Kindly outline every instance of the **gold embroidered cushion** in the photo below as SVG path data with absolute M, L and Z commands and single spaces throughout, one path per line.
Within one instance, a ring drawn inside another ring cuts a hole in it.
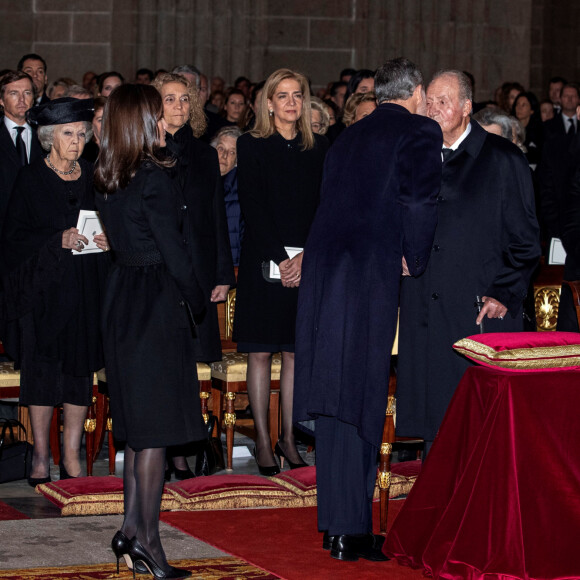
M 230 509 L 264 507 L 304 507 L 303 498 L 292 490 L 279 485 L 274 479 L 251 475 L 214 475 L 207 477 L 198 477 L 177 482 L 167 486 L 167 490 L 171 492 L 179 505 L 178 509 L 187 511 L 217 509 Z
M 504 370 L 518 372 L 549 371 L 580 368 L 580 333 L 554 331 L 550 332 L 487 333 L 469 336 L 456 342 L 453 346 L 455 350 L 477 363 L 485 366 L 498 367 Z
M 61 509 L 61 516 L 78 515 L 123 514 L 123 479 L 118 477 L 104 476 L 102 477 L 80 477 L 38 485 L 35 490 Z M 162 511 L 179 509 L 179 504 L 173 494 L 169 493 L 166 486 L 163 492 L 161 508 Z

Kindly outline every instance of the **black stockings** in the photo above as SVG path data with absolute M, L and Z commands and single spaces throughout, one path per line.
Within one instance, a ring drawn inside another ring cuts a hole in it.
M 151 448 L 135 451 L 126 444 L 124 458 L 124 501 L 125 515 L 123 524 L 121 529 L 128 538 L 136 537 L 145 549 L 162 569 L 169 568 L 161 543 L 159 532 L 159 514 L 164 482 L 165 458 L 165 448 Z
M 270 393 L 271 369 L 271 353 L 250 353 L 248 357 L 247 385 L 249 400 L 256 431 L 256 457 L 259 464 L 264 467 L 275 465 L 268 428 L 268 417 Z M 282 352 L 282 364 L 280 386 L 280 399 L 282 415 L 282 432 L 280 438 L 280 443 L 284 452 L 291 461 L 298 463 L 302 461 L 297 451 L 293 433 L 292 413 L 293 405 L 294 371 L 294 353 Z

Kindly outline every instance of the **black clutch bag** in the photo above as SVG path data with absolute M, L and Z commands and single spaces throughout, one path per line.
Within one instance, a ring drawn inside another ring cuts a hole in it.
M 262 273 L 264 280 L 270 283 L 279 284 L 281 284 L 281 279 L 279 278 L 272 278 L 270 275 L 270 261 L 263 261 L 261 265 L 262 267 Z
M 211 475 L 219 471 L 225 469 L 225 463 L 222 443 L 219 437 L 212 437 L 212 433 L 216 422 L 216 417 L 211 414 L 207 424 L 208 434 L 208 439 L 201 444 L 196 457 L 195 476 L 204 476 Z
M 0 419 L 1 432 L 0 437 L 0 483 L 18 480 L 27 478 L 30 473 L 32 454 L 32 446 L 26 441 L 18 441 L 15 435 L 15 430 L 19 428 L 23 430 L 26 436 L 26 429 L 19 421 L 8 419 Z

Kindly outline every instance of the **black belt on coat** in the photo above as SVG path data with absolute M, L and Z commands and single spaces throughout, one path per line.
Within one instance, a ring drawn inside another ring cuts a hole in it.
M 161 253 L 157 250 L 153 250 L 148 252 L 115 252 L 115 263 L 118 265 L 130 267 L 140 267 L 156 265 L 164 262 Z

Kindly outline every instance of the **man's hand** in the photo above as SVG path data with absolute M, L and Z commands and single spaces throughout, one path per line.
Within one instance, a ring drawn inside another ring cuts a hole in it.
M 483 296 L 482 298 L 483 306 L 476 320 L 477 325 L 481 324 L 483 318 L 487 315 L 488 318 L 499 318 L 501 321 L 507 313 L 508 309 L 503 304 L 498 301 L 494 299 L 489 297 Z
M 402 276 L 410 276 L 410 274 L 405 257 L 403 255 L 402 260 Z
M 222 302 L 226 300 L 227 296 L 230 286 L 228 285 L 217 285 L 212 291 L 210 301 L 213 302 Z

